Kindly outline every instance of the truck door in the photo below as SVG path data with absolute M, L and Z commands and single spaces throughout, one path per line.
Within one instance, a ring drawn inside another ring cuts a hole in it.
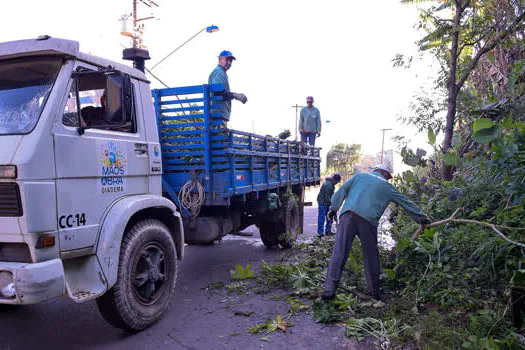
M 59 238 L 61 251 L 94 247 L 103 215 L 110 205 L 123 196 L 149 193 L 148 176 L 149 172 L 148 149 L 144 133 L 143 119 L 136 114 L 141 112 L 134 104 L 138 95 L 138 85 L 136 81 L 127 79 L 128 84 L 122 84 L 124 75 L 97 72 L 97 68 L 84 63 L 77 63 L 76 71 L 81 73 L 71 78 L 68 96 L 64 100 L 64 108 L 59 114 L 54 129 L 54 148 L 57 178 L 56 183 Z M 119 96 L 120 90 L 126 90 Z M 123 114 L 122 107 L 126 110 Z

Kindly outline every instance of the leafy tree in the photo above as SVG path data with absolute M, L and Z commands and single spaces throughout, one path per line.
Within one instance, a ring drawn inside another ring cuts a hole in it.
M 431 51 L 438 60 L 444 73 L 446 74 L 447 106 L 445 133 L 442 150 L 444 153 L 453 152 L 452 147 L 457 109 L 458 97 L 471 73 L 475 70 L 482 59 L 499 45 L 506 44 L 511 36 L 519 32 L 523 40 L 522 32 L 525 27 L 525 9 L 523 0 L 517 0 L 505 2 L 498 0 L 443 0 L 440 6 L 433 6 L 429 9 L 422 11 L 419 27 L 427 32 L 426 36 L 419 41 L 420 51 Z M 453 164 L 444 164 L 443 175 L 446 180 L 451 180 L 453 172 Z M 423 1 L 411 0 L 401 0 L 402 3 L 414 3 Z
M 361 145 L 354 144 L 350 145 L 343 143 L 339 143 L 332 146 L 326 157 L 327 172 L 332 173 L 336 172 L 347 177 L 352 174 L 355 166 L 361 158 Z

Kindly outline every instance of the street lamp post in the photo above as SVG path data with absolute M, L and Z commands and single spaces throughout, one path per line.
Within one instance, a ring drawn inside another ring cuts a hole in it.
M 211 33 L 219 31 L 219 27 L 214 25 L 212 25 L 202 29 L 183 43 L 154 65 L 149 70 L 151 71 L 161 63 L 186 44 L 201 33 L 205 31 L 208 33 Z

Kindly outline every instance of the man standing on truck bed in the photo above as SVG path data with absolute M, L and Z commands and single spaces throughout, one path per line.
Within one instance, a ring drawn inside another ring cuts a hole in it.
M 317 232 L 319 237 L 326 235 L 332 235 L 331 231 L 332 221 L 326 217 L 330 207 L 331 203 L 331 199 L 334 193 L 335 189 L 335 185 L 341 181 L 341 177 L 339 174 L 335 174 L 331 177 L 327 177 L 321 188 L 317 197 L 318 207 L 318 228 Z M 325 224 L 325 218 L 326 220 L 326 227 Z
M 329 219 L 334 218 L 342 204 L 342 209 L 333 252 L 329 263 L 327 275 L 324 285 L 324 291 L 321 295 L 323 299 L 333 299 L 342 273 L 350 252 L 354 238 L 357 234 L 361 242 L 366 280 L 369 292 L 374 299 L 381 300 L 380 291 L 380 261 L 377 243 L 377 227 L 380 218 L 391 201 L 398 204 L 417 222 L 423 226 L 431 222 L 423 211 L 387 181 L 393 177 L 385 165 L 377 164 L 370 173 L 362 172 L 355 175 L 343 184 L 331 199 L 332 206 L 328 214 Z
M 319 109 L 313 106 L 314 99 L 311 95 L 306 98 L 307 106 L 302 108 L 300 114 L 299 129 L 301 136 L 301 142 L 306 143 L 313 147 L 315 143 L 316 136 L 319 137 L 321 132 L 321 122 L 320 113 Z
M 222 93 L 223 101 L 221 102 L 222 106 L 220 110 L 224 119 L 229 120 L 231 111 L 231 100 L 234 99 L 241 101 L 244 105 L 247 101 L 247 97 L 241 93 L 236 93 L 230 92 L 228 77 L 226 72 L 231 67 L 233 60 L 237 60 L 230 51 L 224 50 L 219 54 L 218 59 L 218 65 L 211 73 L 208 80 L 208 84 L 224 84 L 224 92 Z

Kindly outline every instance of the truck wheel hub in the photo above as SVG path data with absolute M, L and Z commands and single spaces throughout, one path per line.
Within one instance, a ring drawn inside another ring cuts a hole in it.
M 166 271 L 165 260 L 163 249 L 157 243 L 151 243 L 143 248 L 137 260 L 134 277 L 134 294 L 140 302 L 146 305 L 154 303 L 160 296 L 164 288 L 164 280 Z

